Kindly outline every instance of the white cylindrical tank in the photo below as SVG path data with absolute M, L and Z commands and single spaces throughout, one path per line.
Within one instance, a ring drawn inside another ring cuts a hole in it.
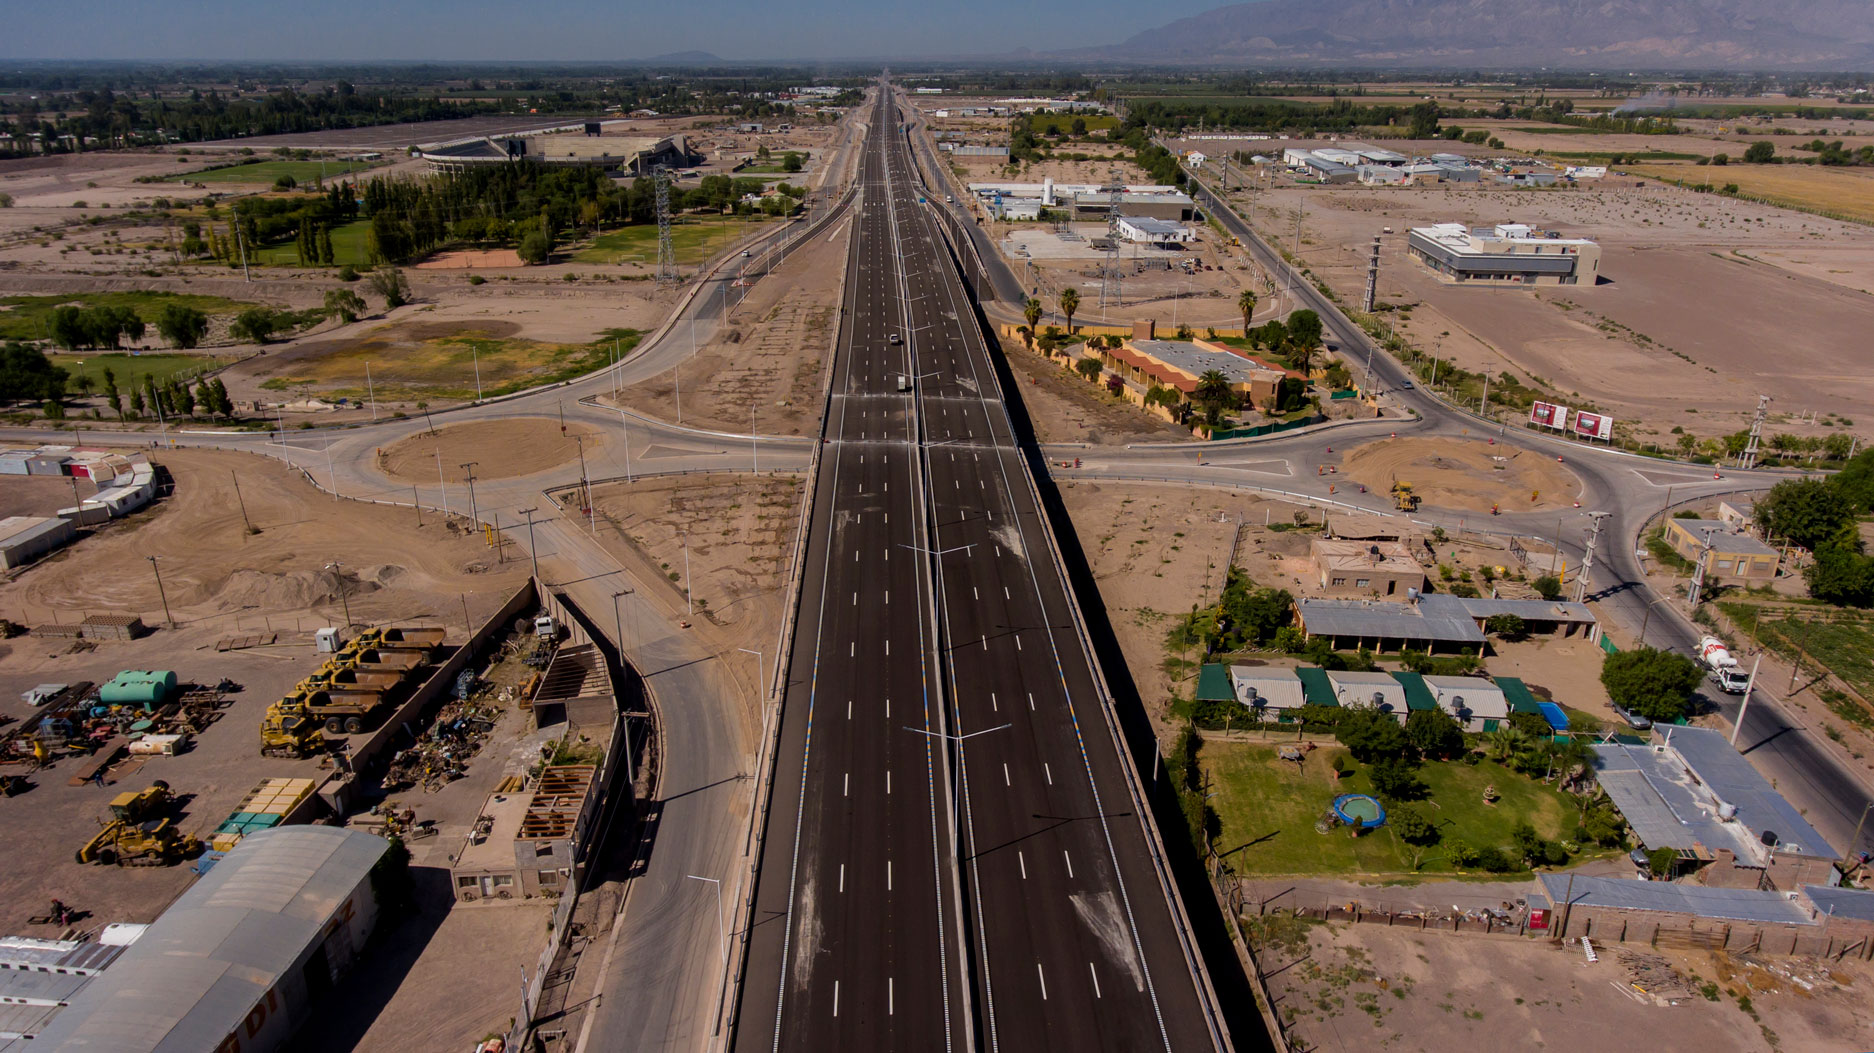
M 1721 820 L 1726 821 L 1731 821 L 1736 818 L 1737 808 L 1735 804 L 1721 800 L 1718 805 L 1718 815 Z

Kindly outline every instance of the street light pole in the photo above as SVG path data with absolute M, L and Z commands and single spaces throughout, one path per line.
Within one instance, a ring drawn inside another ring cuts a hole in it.
M 538 581 L 539 573 L 537 553 L 532 516 L 536 510 L 533 506 L 517 510 L 525 516 L 529 535 L 529 543 L 533 577 Z
M 624 596 L 632 594 L 634 590 L 627 588 L 613 593 L 615 626 L 615 635 L 617 642 L 617 651 L 621 673 L 625 665 L 625 639 L 622 632 L 622 620 L 619 601 Z M 624 729 L 628 783 L 635 788 L 635 763 L 630 734 L 630 716 L 628 711 L 621 720 Z
M 723 914 L 721 884 L 720 879 L 695 875 L 686 875 L 691 879 L 710 883 L 715 886 L 719 940 L 722 946 L 723 958 L 726 967 L 729 957 L 729 948 L 723 923 Z
M 1763 654 L 1759 653 L 1754 661 L 1740 706 L 1740 710 L 1730 738 L 1730 744 L 1735 748 L 1738 737 L 1742 727 L 1754 689 L 1754 685 Z
M 170 629 L 176 629 L 176 624 L 168 607 L 166 599 L 166 593 L 160 575 L 157 556 L 146 556 L 152 566 L 165 615 L 165 620 Z
M 760 649 L 738 648 L 739 651 L 756 655 L 758 659 L 758 701 L 765 701 L 767 693 L 765 674 L 765 654 Z

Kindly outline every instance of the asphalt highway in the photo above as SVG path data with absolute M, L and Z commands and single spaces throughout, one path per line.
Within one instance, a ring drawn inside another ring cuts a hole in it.
M 800 611 L 736 1030 L 737 1049 L 1198 1050 L 1219 1047 L 1182 932 L 1125 777 L 973 310 L 917 182 L 890 94 L 881 90 L 866 146 L 848 294 Z

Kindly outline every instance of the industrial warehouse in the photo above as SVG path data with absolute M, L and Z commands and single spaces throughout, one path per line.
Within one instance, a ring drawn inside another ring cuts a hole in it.
M 1408 238 L 1408 253 L 1445 283 L 1494 286 L 1543 285 L 1593 285 L 1597 283 L 1601 251 L 1599 244 L 1586 239 L 1566 238 L 1553 231 L 1542 231 L 1525 224 L 1509 223 L 1487 228 L 1470 228 L 1455 222 L 1411 229 Z

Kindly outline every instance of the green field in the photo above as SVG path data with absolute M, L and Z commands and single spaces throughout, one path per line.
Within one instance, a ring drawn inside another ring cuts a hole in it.
M 276 391 L 304 390 L 329 397 L 363 398 L 372 392 L 378 400 L 413 401 L 424 399 L 472 400 L 477 397 L 477 375 L 484 398 L 580 376 L 608 365 L 615 349 L 630 354 L 641 336 L 636 329 L 609 330 L 590 344 L 574 345 L 485 336 L 486 331 L 464 326 L 460 332 L 411 340 L 402 322 L 377 327 L 350 345 L 312 360 L 293 363 L 293 373 L 266 380 L 261 387 Z
M 359 220 L 333 227 L 331 231 L 335 266 L 348 264 L 360 268 L 368 266 L 366 243 L 370 224 L 369 220 Z M 255 254 L 255 262 L 265 265 L 301 266 L 294 242 L 289 240 L 282 243 L 260 247 Z
M 150 292 L 97 292 L 55 296 L 24 296 L 0 297 L 0 339 L 27 340 L 47 339 L 47 319 L 53 309 L 65 305 L 84 307 L 128 307 L 147 323 L 152 325 L 165 304 L 174 303 L 195 308 L 209 315 L 231 314 L 255 305 L 212 296 Z
M 1763 607 L 1755 603 L 1721 602 L 1719 607 L 1738 626 L 1755 636 L 1761 643 L 1787 656 L 1806 654 L 1805 668 L 1812 670 L 1819 668 L 1829 670 L 1864 696 L 1874 696 L 1874 614 L 1819 606 L 1811 608 Z
M 126 392 L 142 385 L 144 378 L 149 377 L 162 381 L 178 374 L 189 376 L 220 366 L 221 360 L 212 355 L 180 353 L 157 353 L 131 354 L 111 352 L 92 354 L 55 354 L 47 356 L 53 364 L 69 371 L 68 391 L 80 391 L 76 383 L 81 375 L 92 378 L 94 391 L 101 394 L 104 390 L 103 371 L 108 368 L 112 373 L 120 390 Z
M 1344 827 L 1320 834 L 1313 827 L 1339 792 L 1373 793 L 1364 769 L 1336 745 L 1312 751 L 1298 772 L 1296 763 L 1278 760 L 1273 746 L 1207 740 L 1198 756 L 1216 794 L 1212 802 L 1223 824 L 1216 848 L 1233 871 L 1246 874 L 1411 874 L 1411 849 L 1383 827 L 1355 839 Z M 1576 811 L 1564 794 L 1488 760 L 1472 765 L 1458 762 L 1426 762 L 1418 773 L 1431 791 L 1421 805 L 1442 829 L 1444 842 L 1459 838 L 1475 847 L 1493 845 L 1509 850 L 1512 828 L 1527 820 L 1545 840 L 1573 837 Z M 1424 874 L 1452 874 L 1441 844 L 1426 850 Z M 1331 765 L 1337 754 L 1355 771 L 1337 783 Z M 1501 796 L 1495 806 L 1481 803 L 1484 786 L 1492 784 Z
M 1073 122 L 1078 119 L 1085 122 L 1086 129 L 1089 133 L 1107 130 L 1118 126 L 1118 118 L 1110 114 L 1093 114 L 1061 113 L 1052 115 L 1035 115 L 1032 121 L 1033 127 L 1038 134 L 1043 133 L 1048 125 L 1053 124 L 1058 126 L 1064 134 L 1071 133 Z
M 348 171 L 353 174 L 362 173 L 374 167 L 373 163 L 341 160 L 311 161 L 265 160 L 212 169 L 181 173 L 165 177 L 169 182 L 230 183 L 270 186 L 283 176 L 289 175 L 302 184 L 316 183 L 323 175 L 327 180 L 344 177 Z
M 673 223 L 671 234 L 674 253 L 679 264 L 695 264 L 706 260 L 767 220 L 760 217 L 688 217 Z M 655 265 L 657 261 L 657 227 L 653 224 L 640 224 L 626 227 L 597 236 L 571 255 L 574 262 L 586 263 Z

